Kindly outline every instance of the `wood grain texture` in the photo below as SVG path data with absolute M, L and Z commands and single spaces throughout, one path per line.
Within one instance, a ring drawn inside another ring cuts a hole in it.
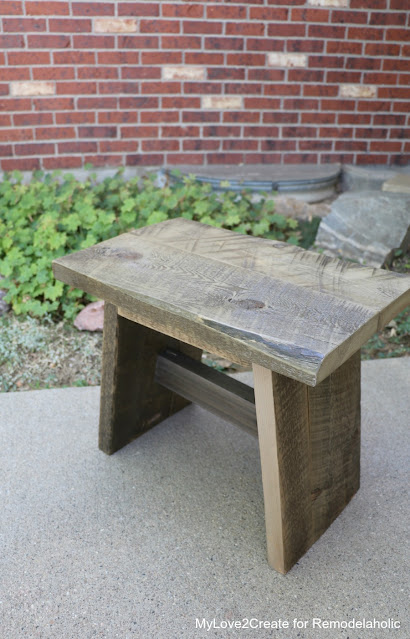
M 184 352 L 192 358 L 200 359 L 201 351 L 140 325 L 119 316 L 115 306 L 105 303 L 103 343 L 103 355 L 100 408 L 99 448 L 109 455 L 113 453 L 164 419 L 190 403 L 185 399 L 157 384 L 154 379 L 157 354 L 168 347 Z
M 285 574 L 326 530 L 350 501 L 359 488 L 360 480 L 360 352 L 358 352 L 325 380 L 313 388 L 254 364 L 255 394 L 264 498 L 268 556 L 269 565 Z
M 239 381 L 186 356 L 169 349 L 158 356 L 155 377 L 156 382 L 228 421 L 238 426 L 252 435 L 257 436 L 256 410 L 253 388 Z
M 244 364 L 255 363 L 312 386 L 324 379 L 352 355 L 379 328 L 410 302 L 410 277 L 331 259 L 284 243 L 249 237 L 181 219 L 177 219 L 130 232 L 74 254 L 55 260 L 53 266 L 56 277 L 120 307 L 123 315 L 189 343 Z

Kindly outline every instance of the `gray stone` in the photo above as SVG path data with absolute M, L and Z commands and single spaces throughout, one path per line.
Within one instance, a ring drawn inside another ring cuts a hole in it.
M 331 208 L 328 199 L 326 202 L 310 203 L 291 197 L 282 196 L 278 195 L 275 199 L 275 213 L 289 217 L 302 220 L 310 220 L 314 217 L 325 217 L 330 214 Z
M 321 222 L 316 240 L 315 247 L 325 249 L 325 254 L 351 259 L 370 266 L 379 267 L 389 260 L 394 250 L 400 248 L 405 251 L 409 249 L 410 235 L 410 195 L 367 191 L 358 193 L 356 192 L 343 194 L 333 202 L 330 214 Z
M 366 166 L 344 165 L 342 176 L 342 187 L 343 191 L 381 190 L 384 182 L 394 177 L 398 172 L 410 174 L 410 166 L 406 167 L 393 167 L 372 165 Z
M 10 310 L 11 306 L 6 302 L 3 299 L 7 293 L 7 291 L 3 289 L 0 288 L 0 316 L 4 315 L 6 313 Z M 0 275 L 0 281 L 5 278 L 4 277 Z
M 382 190 L 388 192 L 405 193 L 410 194 L 410 175 L 403 174 L 399 173 L 382 184 Z
M 362 422 L 361 489 L 333 524 L 286 576 L 271 571 L 266 560 L 264 514 L 258 444 L 251 436 L 196 406 L 188 406 L 110 457 L 97 450 L 99 388 L 72 388 L 0 394 L 1 561 L 1 634 L 4 639 L 342 639 L 408 639 L 409 608 L 408 603 L 408 525 L 409 409 L 410 357 L 362 363 Z M 392 630 L 312 628 L 312 618 L 340 621 L 370 619 L 399 621 L 400 628 Z M 288 620 L 291 627 L 282 630 L 214 628 L 196 628 L 196 618 L 219 624 L 247 618 L 257 621 Z M 306 628 L 294 629 L 293 619 L 308 621 Z M 240 378 L 250 383 L 251 374 Z
M 78 314 L 74 321 L 74 326 L 81 331 L 103 331 L 104 313 L 104 301 L 100 300 L 89 304 Z

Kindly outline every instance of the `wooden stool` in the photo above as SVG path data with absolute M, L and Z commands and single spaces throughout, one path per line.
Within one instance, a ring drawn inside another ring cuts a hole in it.
M 337 517 L 359 488 L 360 472 L 360 346 L 410 302 L 409 277 L 333 259 L 285 243 L 255 238 L 185 220 L 181 218 L 132 231 L 52 262 L 56 278 L 105 300 L 104 336 L 100 418 L 100 448 L 110 455 L 193 400 L 259 437 L 269 564 L 285 574 Z M 255 393 L 247 386 L 200 363 L 202 348 L 254 369 Z

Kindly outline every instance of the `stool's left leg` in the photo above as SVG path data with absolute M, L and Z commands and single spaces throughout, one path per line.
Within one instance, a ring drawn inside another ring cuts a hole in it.
M 329 526 L 340 513 L 359 488 L 360 474 L 360 350 L 316 387 L 310 387 L 254 364 L 255 395 L 265 507 L 268 554 L 269 564 L 281 573 L 287 572 Z
M 157 355 L 167 348 L 177 349 L 195 359 L 200 359 L 202 351 L 165 335 L 120 316 L 115 305 L 106 303 L 104 314 L 103 353 L 100 408 L 99 448 L 109 455 L 113 453 L 164 419 L 190 403 L 182 397 L 155 383 L 154 379 Z

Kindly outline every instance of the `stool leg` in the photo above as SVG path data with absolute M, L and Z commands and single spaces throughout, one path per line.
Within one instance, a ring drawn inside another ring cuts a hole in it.
M 103 353 L 100 407 L 99 448 L 107 454 L 113 453 L 161 421 L 191 403 L 154 382 L 157 354 L 167 348 L 177 349 L 195 359 L 200 359 L 202 351 L 151 329 L 119 316 L 114 305 L 106 303 L 104 314 Z
M 273 372 L 258 365 L 254 365 L 255 395 L 265 508 L 268 560 L 272 567 L 285 574 L 311 546 L 340 513 L 359 488 L 360 474 L 360 350 L 324 381 L 313 388 Z

